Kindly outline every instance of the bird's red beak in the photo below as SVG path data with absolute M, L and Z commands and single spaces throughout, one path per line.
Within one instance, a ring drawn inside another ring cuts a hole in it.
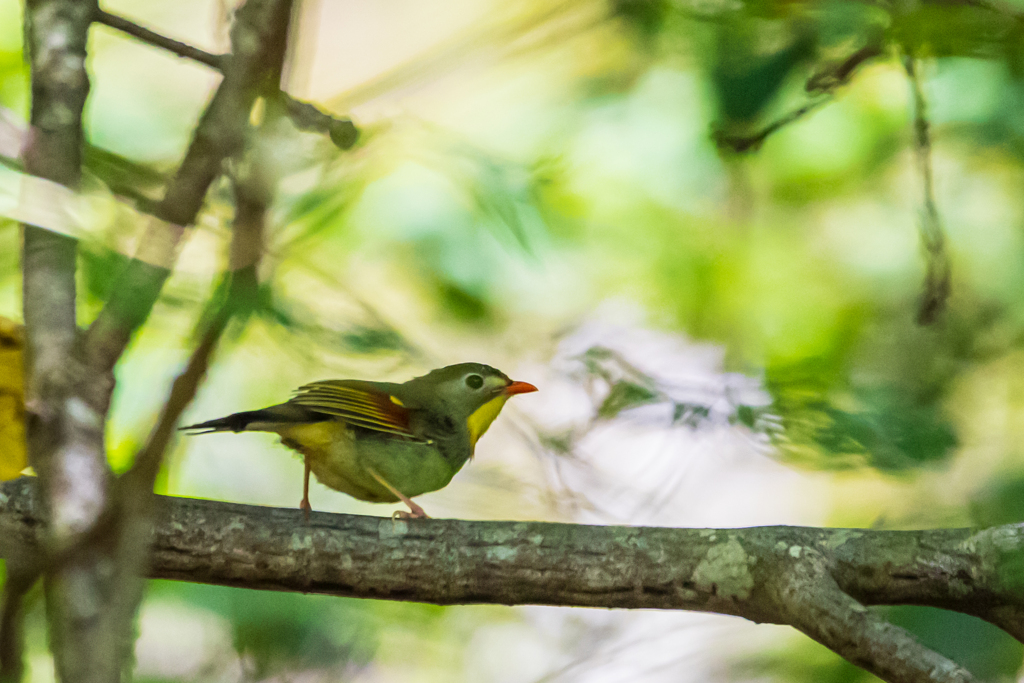
M 537 387 L 529 383 L 520 381 L 513 381 L 505 388 L 504 393 L 507 395 L 511 395 L 535 392 L 539 389 Z

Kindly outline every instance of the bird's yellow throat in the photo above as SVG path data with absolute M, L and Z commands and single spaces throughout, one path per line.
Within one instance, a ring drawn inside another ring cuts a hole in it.
M 470 434 L 471 442 L 474 446 L 480 437 L 484 434 L 500 412 L 506 402 L 510 398 L 510 394 L 501 394 L 479 408 L 468 418 L 467 426 Z

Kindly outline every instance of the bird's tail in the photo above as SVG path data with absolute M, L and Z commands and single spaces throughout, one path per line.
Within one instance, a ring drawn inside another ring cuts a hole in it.
M 257 422 L 265 422 L 267 418 L 264 410 L 256 410 L 237 413 L 224 417 L 178 428 L 182 431 L 189 431 L 191 435 L 195 435 L 226 431 L 237 432 L 245 431 L 250 424 Z
M 250 431 L 275 431 L 283 425 L 322 421 L 328 418 L 309 409 L 289 403 L 285 403 L 258 410 L 240 412 L 217 419 L 178 428 L 194 435 L 229 431 L 233 432 Z

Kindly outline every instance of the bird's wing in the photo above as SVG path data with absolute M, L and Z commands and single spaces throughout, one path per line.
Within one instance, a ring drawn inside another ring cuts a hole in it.
M 419 438 L 410 431 L 410 414 L 408 409 L 396 398 L 386 391 L 366 382 L 354 380 L 324 380 L 305 385 L 299 388 L 289 403 L 307 408 L 319 413 L 329 415 L 349 424 L 367 429 L 394 434 L 414 439 Z

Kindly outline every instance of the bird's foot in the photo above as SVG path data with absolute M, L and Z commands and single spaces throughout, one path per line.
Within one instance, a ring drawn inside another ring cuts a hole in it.
M 366 471 L 391 493 L 410 508 L 410 512 L 400 511 L 396 511 L 391 518 L 395 519 L 409 519 L 430 518 L 421 507 L 388 482 L 373 469 L 368 467 Z
M 430 517 L 421 507 L 414 503 L 411 503 L 410 507 L 410 511 L 401 510 L 397 510 L 392 514 L 392 518 L 405 520 L 414 519 L 429 519 Z
M 312 509 L 307 497 L 304 497 L 299 505 L 299 509 L 303 511 L 305 521 L 308 522 L 310 518 L 310 514 Z

